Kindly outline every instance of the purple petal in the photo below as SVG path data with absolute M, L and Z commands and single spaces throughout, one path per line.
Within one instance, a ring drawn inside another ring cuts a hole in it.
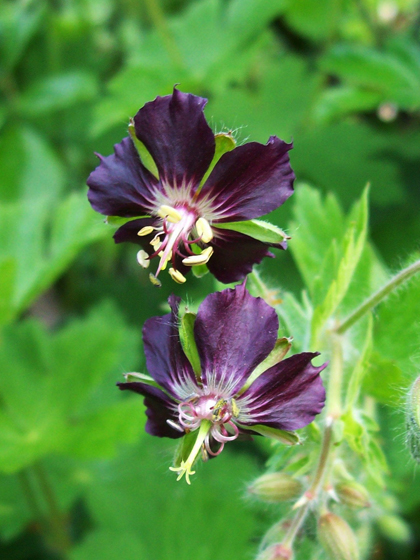
M 306 352 L 295 355 L 278 363 L 262 373 L 238 399 L 238 405 L 241 411 L 238 421 L 242 424 L 249 425 L 262 424 L 284 430 L 293 430 L 301 428 L 312 422 L 315 416 L 321 412 L 325 402 L 325 390 L 319 373 L 327 366 L 327 362 L 318 368 L 312 365 L 311 360 L 319 354 Z
M 182 401 L 186 399 L 197 387 L 196 378 L 190 363 L 185 355 L 180 342 L 178 327 L 179 323 L 178 314 L 179 298 L 172 295 L 168 300 L 171 307 L 171 313 L 163 316 L 150 318 L 145 323 L 143 329 L 143 337 L 147 368 L 149 373 L 169 394 Z
M 274 347 L 278 330 L 278 319 L 274 310 L 263 299 L 252 297 L 243 284 L 232 289 L 228 289 L 208 295 L 199 308 L 194 328 L 197 346 L 201 361 L 203 382 L 211 388 L 219 387 L 225 396 L 233 395 L 242 387 L 246 379 L 259 363 L 264 360 Z
M 282 205 L 293 192 L 293 183 L 295 176 L 290 165 L 288 151 L 292 148 L 292 144 L 288 144 L 273 135 L 265 145 L 254 142 L 248 143 L 238 147 L 222 156 L 207 180 L 200 193 L 198 200 L 209 199 L 215 217 L 213 222 L 243 221 L 260 217 L 272 211 Z
M 97 154 L 100 160 L 99 166 L 88 176 L 87 183 L 89 187 L 88 198 L 94 210 L 107 216 L 133 217 L 150 213 L 154 203 L 154 197 L 153 193 L 158 183 L 156 178 L 143 166 L 131 139 L 127 137 L 114 146 L 115 153 L 106 157 Z
M 113 236 L 115 243 L 130 242 L 141 246 L 148 254 L 152 254 L 154 250 L 150 244 L 150 242 L 155 236 L 157 232 L 153 232 L 149 235 L 143 236 L 139 236 L 138 233 L 143 227 L 150 226 L 155 227 L 161 223 L 160 218 L 141 218 L 143 219 L 138 219 L 127 222 L 116 231 Z
M 280 249 L 285 249 L 287 246 L 286 242 L 279 244 L 268 244 L 257 240 L 241 233 L 230 230 L 223 230 L 213 227 L 215 235 L 211 243 L 215 251 L 207 264 L 210 271 L 220 282 L 229 283 L 239 281 L 252 271 L 253 265 L 261 262 L 264 257 L 275 257 L 267 248 L 273 246 Z
M 191 94 L 183 93 L 174 88 L 173 94 L 163 97 L 158 97 L 153 101 L 146 104 L 137 114 L 134 119 L 136 135 L 145 145 L 156 163 L 161 180 L 170 184 L 181 186 L 184 181 L 188 184 L 198 185 L 211 163 L 215 149 L 214 136 L 204 117 L 203 109 L 208 100 Z
M 177 422 L 177 416 L 174 412 L 174 406 L 176 403 L 169 398 L 164 392 L 157 388 L 140 382 L 129 382 L 127 383 L 116 383 L 121 390 L 129 390 L 145 396 L 144 403 L 147 408 L 146 413 L 148 419 L 145 426 L 146 432 L 152 435 L 160 437 L 167 437 L 175 439 L 183 436 L 183 433 L 171 427 L 166 420 L 171 420 Z

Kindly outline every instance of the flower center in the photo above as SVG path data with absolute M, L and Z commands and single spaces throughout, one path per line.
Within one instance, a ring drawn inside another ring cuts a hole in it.
M 156 232 L 150 243 L 154 249 L 154 253 L 149 258 L 143 250 L 138 252 L 138 263 L 147 268 L 150 259 L 159 256 L 160 260 L 156 275 L 150 275 L 152 283 L 160 285 L 157 277 L 161 270 L 165 269 L 170 260 L 172 265 L 168 272 L 177 283 L 184 283 L 186 280 L 184 276 L 176 267 L 176 256 L 180 257 L 184 266 L 196 266 L 206 264 L 213 253 L 213 247 L 208 247 L 203 250 L 196 243 L 209 243 L 213 237 L 213 233 L 210 224 L 205 218 L 198 216 L 196 211 L 184 206 L 177 206 L 161 205 L 156 213 L 162 220 L 162 225 L 158 227 L 146 226 L 137 233 L 141 237 Z
M 227 441 L 232 441 L 237 438 L 239 431 L 237 427 L 231 420 L 239 415 L 239 410 L 234 399 L 218 398 L 214 396 L 203 396 L 191 400 L 183 402 L 178 405 L 179 425 L 187 431 L 192 431 L 198 429 L 204 420 L 210 423 L 210 428 L 204 441 L 204 446 L 207 453 L 213 456 L 220 454 L 223 449 L 224 445 Z M 219 448 L 215 452 L 211 447 L 212 439 L 220 443 Z
M 239 413 L 239 409 L 234 399 L 219 398 L 213 395 L 208 395 L 194 398 L 188 401 L 181 402 L 178 406 L 178 412 L 179 426 L 169 421 L 173 427 L 181 428 L 187 432 L 198 430 L 196 441 L 190 454 L 187 460 L 182 462 L 180 467 L 170 467 L 170 470 L 178 472 L 178 481 L 185 474 L 188 485 L 189 483 L 189 476 L 193 474 L 192 468 L 201 450 L 204 459 L 210 455 L 214 456 L 219 455 L 222 451 L 226 442 L 235 440 L 239 434 L 239 428 L 232 422 L 232 418 L 236 418 Z M 215 441 L 220 444 L 218 449 L 215 452 L 210 445 Z

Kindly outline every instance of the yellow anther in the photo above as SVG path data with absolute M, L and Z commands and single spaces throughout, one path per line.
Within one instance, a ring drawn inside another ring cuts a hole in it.
M 140 236 L 145 236 L 151 234 L 154 230 L 155 229 L 151 226 L 146 226 L 142 228 L 142 229 L 138 231 L 137 235 Z
M 209 223 L 205 218 L 201 217 L 197 220 L 196 225 L 198 235 L 204 243 L 209 243 L 213 238 L 213 234 L 212 229 Z
M 148 268 L 150 264 L 150 261 L 148 257 L 148 253 L 147 252 L 143 250 L 139 250 L 137 254 L 137 261 L 141 267 L 142 266 L 144 268 Z
M 206 264 L 209 260 L 213 253 L 214 252 L 213 247 L 209 247 L 205 249 L 200 253 L 202 254 L 189 256 L 182 260 L 183 264 L 187 266 L 192 266 Z
M 174 208 L 170 206 L 166 205 L 162 205 L 159 209 L 158 211 L 158 215 L 162 218 L 163 218 L 172 223 L 177 223 L 182 219 L 182 215 Z
M 231 401 L 231 406 L 232 414 L 234 417 L 238 417 L 240 412 L 240 410 L 235 400 L 235 399 L 232 398 Z
M 149 275 L 149 279 L 151 283 L 155 286 L 160 288 L 161 287 L 161 283 L 151 272 Z
M 161 240 L 158 233 L 150 242 L 150 243 L 155 250 L 156 251 L 158 247 L 159 247 L 161 243 Z
M 165 270 L 168 262 L 172 259 L 172 252 L 171 250 L 164 261 L 162 259 L 161 263 L 160 270 Z M 162 258 L 164 256 L 164 252 L 162 251 L 158 253 L 158 256 Z
M 169 271 L 168 271 L 172 279 L 176 282 L 180 284 L 182 284 L 186 282 L 186 278 L 183 275 L 183 274 L 173 268 L 170 268 Z

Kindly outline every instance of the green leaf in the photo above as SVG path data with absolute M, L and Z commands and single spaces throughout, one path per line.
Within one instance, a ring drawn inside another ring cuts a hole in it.
M 16 272 L 16 260 L 10 257 L 11 258 L 6 258 L 0 262 L 0 291 L 1 295 L 0 300 L 0 327 L 10 321 L 13 316 L 13 306 L 12 302 Z
M 345 406 L 346 410 L 351 410 L 356 403 L 362 388 L 362 384 L 371 367 L 370 359 L 373 346 L 372 334 L 373 330 L 373 319 L 371 314 L 369 313 L 367 327 L 364 337 L 365 342 L 358 359 L 353 369 L 347 382 L 348 386 L 346 394 L 346 401 Z
M 115 451 L 115 445 L 122 440 L 131 441 L 137 437 L 142 425 L 142 407 L 138 399 L 121 401 L 121 394 L 109 379 L 103 388 L 104 375 L 110 372 L 115 380 L 122 360 L 127 364 L 133 359 L 137 345 L 137 337 L 127 329 L 118 313 L 109 306 L 95 310 L 87 319 L 72 322 L 63 329 L 50 336 L 37 321 L 26 321 L 17 325 L 5 327 L 3 333 L 3 343 L 0 347 L 0 471 L 8 473 L 17 471 L 53 452 L 80 456 L 87 453 L 89 457 L 108 455 Z
M 420 275 L 418 274 L 403 285 L 394 293 L 389 296 L 376 310 L 376 316 L 377 320 L 375 324 L 374 343 L 375 350 L 382 360 L 390 360 L 403 372 L 403 376 L 408 380 L 418 375 L 419 366 L 418 353 L 420 337 L 420 325 L 418 317 L 418 307 L 420 299 Z M 407 264 L 418 259 L 419 255 L 415 253 L 409 260 Z
M 0 48 L 0 57 L 5 69 L 12 70 L 20 60 L 29 42 L 39 27 L 42 21 L 42 17 L 45 12 L 44 6 L 40 4 L 10 3 L 2 3 L 0 10 L 0 35 L 1 39 Z
M 2 171 L 0 179 L 0 201 L 9 202 L 25 199 L 29 200 L 44 197 L 46 205 L 50 201 L 56 201 L 64 186 L 64 172 L 61 164 L 56 155 L 44 137 L 32 129 L 18 125 L 14 125 L 3 130 L 0 140 L 0 167 Z
M 395 408 L 400 408 L 403 404 L 404 398 L 401 393 L 401 389 L 409 384 L 409 375 L 403 372 L 396 362 L 385 358 L 376 352 L 374 352 L 371 357 L 367 373 L 363 379 L 363 389 L 365 393 L 374 397 L 379 402 Z
M 215 134 L 215 152 L 211 163 L 208 169 L 200 183 L 200 187 L 204 184 L 217 163 L 224 154 L 234 149 L 236 145 L 236 141 L 233 137 L 231 132 L 225 133 L 222 132 Z
M 303 177 L 325 192 L 333 190 L 340 201 L 348 207 L 352 204 L 368 180 L 371 184 L 371 199 L 374 204 L 383 205 L 403 202 L 408 198 L 400 174 L 400 164 L 387 156 L 390 144 L 393 146 L 403 142 L 403 152 L 407 153 L 407 138 L 403 141 L 400 136 L 364 122 L 347 120 L 324 127 L 310 126 L 303 131 L 293 150 L 293 167 L 297 176 Z M 326 221 L 318 223 L 321 236 L 321 230 L 330 226 Z M 292 234 L 294 240 L 296 235 Z
M 90 476 L 85 488 L 86 502 L 96 528 L 127 536 L 128 541 L 133 531 L 141 541 L 144 550 L 140 558 L 158 558 L 162 560 L 173 560 L 174 554 L 178 558 L 190 558 L 193 550 L 194 560 L 209 560 L 213 554 L 215 541 L 226 558 L 243 558 L 249 549 L 249 540 L 256 530 L 257 515 L 248 508 L 243 508 L 243 499 L 238 488 L 238 477 L 245 476 L 250 480 L 258 473 L 253 457 L 246 454 L 231 453 L 228 445 L 220 456 L 203 464 L 197 462 L 197 472 L 192 478 L 190 487 L 184 481 L 176 482 L 176 475 L 167 470 L 171 464 L 170 453 L 174 443 L 169 440 L 149 437 L 140 445 L 128 447 L 114 460 L 98 462 L 90 466 Z M 185 534 L 180 529 L 180 520 L 193 523 L 193 529 Z M 232 522 L 233 518 L 236 530 L 232 532 Z M 212 529 L 210 533 L 206 530 L 210 525 Z
M 382 101 L 391 101 L 407 109 L 413 109 L 420 106 L 420 79 L 417 67 L 415 72 L 410 65 L 396 53 L 389 52 L 386 48 L 381 51 L 359 45 L 336 45 L 323 59 L 321 66 L 326 72 L 337 75 L 351 85 L 355 85 L 382 93 Z
M 322 329 L 326 322 L 336 311 L 339 305 L 345 296 L 349 287 L 366 242 L 368 214 L 368 189 L 365 189 L 364 193 L 359 203 L 355 205 L 350 215 L 349 226 L 345 235 L 339 263 L 334 278 L 328 288 L 328 291 L 322 303 L 315 308 L 312 321 L 312 339 L 315 348 L 318 344 L 318 338 Z
M 340 17 L 342 8 L 340 0 L 326 0 L 320 3 L 316 0 L 290 0 L 285 13 L 285 17 L 288 23 L 294 30 L 308 38 L 314 40 L 327 40 L 332 34 L 336 28 Z
M 68 108 L 76 104 L 92 100 L 97 96 L 98 90 L 98 84 L 95 77 L 90 73 L 80 70 L 54 76 L 50 76 L 42 79 L 34 83 L 27 89 L 19 99 L 18 110 L 23 114 L 30 117 L 44 115 Z
M 13 289 L 13 314 L 9 316 L 9 320 L 24 310 L 45 290 L 49 287 L 86 245 L 105 236 L 107 232 L 101 223 L 101 218 L 87 205 L 84 193 L 72 193 L 58 205 L 44 197 L 25 199 L 20 203 L 0 204 L 0 259 L 14 259 L 16 263 L 16 271 Z M 25 216 L 24 220 L 20 219 L 21 214 Z
M 327 123 L 341 118 L 346 115 L 353 113 L 357 113 L 375 110 L 378 108 L 382 100 L 382 95 L 378 92 L 368 90 L 364 90 L 349 86 L 336 86 L 325 90 L 322 94 L 315 109 L 315 114 L 320 123 Z
M 288 229 L 293 232 L 293 241 L 290 245 L 290 249 L 306 285 L 313 293 L 314 284 L 320 277 L 320 269 L 333 241 L 338 243 L 342 240 L 345 230 L 345 221 L 343 213 L 336 197 L 331 192 L 323 199 L 320 191 L 305 185 L 299 185 L 294 196 L 293 220 Z
M 196 315 L 192 313 L 185 313 L 180 320 L 179 331 L 180 339 L 183 350 L 190 363 L 197 378 L 199 378 L 201 374 L 201 364 L 194 336 L 194 326 Z
M 217 223 L 215 227 L 222 229 L 226 229 L 236 231 L 244 234 L 266 243 L 275 243 L 273 244 L 281 243 L 290 238 L 286 233 L 276 226 L 261 220 L 248 220 L 250 221 Z
M 119 557 L 125 560 L 138 560 L 146 557 L 141 539 L 137 531 L 133 530 L 126 530 L 122 532 L 118 530 L 99 529 L 92 532 L 82 542 L 72 549 L 69 555 L 70 560 L 91 560 L 96 557 L 102 560 L 114 560 Z

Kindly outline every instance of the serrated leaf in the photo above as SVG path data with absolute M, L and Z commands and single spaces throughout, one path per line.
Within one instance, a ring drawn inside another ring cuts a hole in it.
M 360 353 L 359 357 L 351 373 L 347 383 L 347 387 L 345 409 L 350 410 L 355 405 L 361 391 L 363 382 L 370 369 L 370 359 L 373 346 L 373 340 L 372 336 L 373 332 L 373 319 L 370 313 L 368 317 L 368 322 L 364 337 L 365 341 Z
M 311 325 L 312 333 L 312 344 L 317 348 L 320 333 L 326 322 L 336 311 L 339 305 L 345 296 L 351 283 L 352 279 L 354 273 L 365 246 L 367 231 L 368 209 L 368 189 L 366 189 L 359 203 L 355 205 L 350 216 L 349 225 L 343 241 L 342 255 L 334 279 L 329 286 L 328 291 L 323 302 L 315 308 Z
M 255 219 L 241 222 L 228 222 L 215 224 L 215 227 L 222 229 L 227 229 L 239 232 L 266 243 L 272 243 L 276 244 L 281 243 L 290 238 L 283 230 L 274 225 L 264 221 Z
M 122 404 L 121 410 L 115 404 L 122 396 L 111 382 L 106 390 L 102 389 L 100 403 L 94 403 L 93 397 L 101 384 L 105 374 L 120 364 L 121 357 L 132 360 L 133 350 L 137 345 L 136 337 L 124 325 L 120 316 L 111 307 L 94 310 L 84 321 L 74 321 L 52 336 L 34 320 L 5 328 L 3 332 L 3 343 L 0 347 L 0 390 L 1 396 L 0 419 L 0 471 L 9 473 L 19 470 L 52 452 L 72 454 L 76 448 L 74 442 L 75 437 L 81 445 L 84 440 L 90 441 L 89 448 L 90 457 L 110 453 L 120 439 L 132 440 L 142 425 L 142 411 L 135 413 L 134 404 Z M 114 418 L 114 427 L 101 431 L 110 418 Z M 133 424 L 128 423 L 127 410 L 132 410 Z

